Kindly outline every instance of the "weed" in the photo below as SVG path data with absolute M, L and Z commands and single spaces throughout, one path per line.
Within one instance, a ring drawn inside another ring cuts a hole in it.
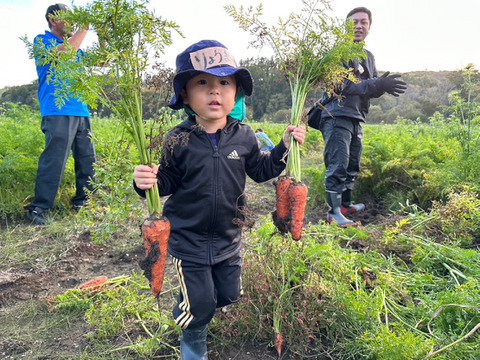
M 370 351 L 369 357 L 380 360 L 400 360 L 409 359 L 413 360 L 418 359 L 424 359 L 432 345 L 432 341 L 426 340 L 422 336 L 417 336 L 410 331 L 401 328 L 396 331 L 393 331 L 385 326 L 381 326 L 375 334 L 368 332 L 362 336 L 362 341 L 364 341 Z

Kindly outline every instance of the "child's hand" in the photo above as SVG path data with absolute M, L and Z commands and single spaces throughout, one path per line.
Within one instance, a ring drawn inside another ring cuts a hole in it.
M 283 142 L 288 149 L 289 145 L 289 134 L 292 133 L 294 139 L 301 145 L 304 143 L 305 139 L 305 128 L 306 127 L 302 126 L 297 127 L 293 125 L 289 125 L 286 129 L 283 138 Z
M 158 165 L 153 165 L 153 168 L 146 165 L 139 165 L 135 167 L 133 176 L 137 187 L 142 190 L 147 190 L 151 188 L 158 181 L 156 176 L 158 169 Z

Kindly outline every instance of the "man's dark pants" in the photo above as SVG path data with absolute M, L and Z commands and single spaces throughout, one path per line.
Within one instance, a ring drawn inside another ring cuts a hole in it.
M 335 119 L 331 118 L 322 118 L 320 128 L 325 142 L 324 153 L 324 162 L 326 167 L 325 182 L 325 188 L 327 192 L 342 193 L 346 190 L 353 190 L 355 180 L 360 168 L 360 163 L 363 147 L 362 142 L 363 134 L 363 130 L 358 120 L 342 117 L 336 117 Z
M 84 188 L 91 190 L 94 188 L 91 182 L 94 178 L 95 174 L 93 165 L 95 161 L 95 150 L 93 142 L 91 138 L 91 126 L 89 117 L 56 115 L 54 116 L 47 116 L 42 118 L 41 129 L 45 136 L 45 149 L 39 157 L 37 175 L 35 186 L 35 198 L 28 208 L 31 209 L 38 207 L 49 210 L 52 207 L 62 179 L 67 160 L 71 149 L 74 160 L 76 183 L 76 194 L 72 201 L 74 205 L 82 206 L 86 198 Z

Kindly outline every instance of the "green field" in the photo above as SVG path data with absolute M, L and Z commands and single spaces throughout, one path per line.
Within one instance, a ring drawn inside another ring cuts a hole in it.
M 243 282 L 245 296 L 240 303 L 219 311 L 209 327 L 208 343 L 210 359 L 278 359 L 273 343 L 276 331 L 284 338 L 282 359 L 480 359 L 480 253 L 479 143 L 480 127 L 476 116 L 465 122 L 459 117 L 435 113 L 426 123 L 416 124 L 399 118 L 395 124 L 365 125 L 363 162 L 355 194 L 355 201 L 367 203 L 367 211 L 355 218 L 358 225 L 343 229 L 325 223 L 323 141 L 319 131 L 310 130 L 302 150 L 302 179 L 310 186 L 303 240 L 296 242 L 278 233 L 269 214 L 275 210 L 274 182 L 255 184 L 249 180 L 246 190 L 254 226 L 244 229 L 245 240 Z M 174 325 L 171 311 L 179 288 L 171 264 L 167 265 L 165 285 L 158 304 L 152 296 L 138 264 L 144 253 L 139 226 L 147 215 L 146 205 L 132 190 L 132 171 L 138 160 L 136 149 L 115 118 L 92 118 L 98 159 L 97 186 L 87 207 L 76 214 L 69 201 L 74 192 L 73 160 L 69 160 L 53 212 L 54 222 L 43 227 L 35 227 L 25 218 L 25 208 L 33 197 L 37 161 L 43 146 L 39 114 L 26 107 L 6 103 L 0 110 L 0 359 L 178 359 L 178 329 Z M 74 288 L 83 282 L 101 274 L 111 279 L 107 286 L 94 293 Z M 276 144 L 280 140 L 285 124 L 251 122 L 252 128 L 261 127 Z

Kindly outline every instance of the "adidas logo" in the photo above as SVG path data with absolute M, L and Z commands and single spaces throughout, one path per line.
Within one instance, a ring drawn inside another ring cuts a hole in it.
M 236 160 L 240 160 L 240 158 L 236 150 L 234 150 L 226 157 L 229 159 Z

